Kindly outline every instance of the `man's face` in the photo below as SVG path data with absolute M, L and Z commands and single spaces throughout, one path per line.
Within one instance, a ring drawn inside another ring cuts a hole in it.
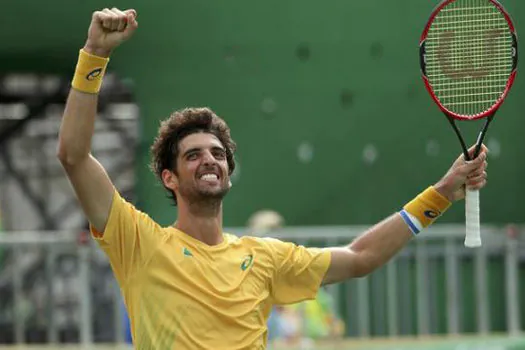
M 222 144 L 214 134 L 200 132 L 191 134 L 182 139 L 179 144 L 179 152 L 177 163 L 178 194 L 191 202 L 214 199 L 221 200 L 228 193 L 230 186 L 230 180 L 228 172 L 228 165 L 226 155 L 226 151 Z

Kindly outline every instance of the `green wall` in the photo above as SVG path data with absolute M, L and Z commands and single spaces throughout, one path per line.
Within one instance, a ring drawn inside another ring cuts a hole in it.
M 83 45 L 92 10 L 106 6 L 133 7 L 138 11 L 139 29 L 134 38 L 115 53 L 109 68 L 135 81 L 137 98 L 141 106 L 144 142 L 139 155 L 139 206 L 165 225 L 177 215 L 147 167 L 149 147 L 160 121 L 174 110 L 190 105 L 211 107 L 229 123 L 238 146 L 239 176 L 225 202 L 225 226 L 243 225 L 251 213 L 262 208 L 273 208 L 283 213 L 288 224 L 371 224 L 394 211 L 428 185 L 438 180 L 461 150 L 445 118 L 432 103 L 423 86 L 418 69 L 418 39 L 423 26 L 436 1 L 359 1 L 335 0 L 327 2 L 309 1 L 169 1 L 38 1 L 19 0 L 6 3 L 0 17 L 0 59 L 2 70 L 42 70 L 70 74 L 74 66 L 78 49 Z M 525 167 L 522 136 L 525 83 L 519 73 L 515 86 L 489 131 L 488 140 L 499 141 L 499 156 L 490 158 L 489 186 L 482 193 L 482 218 L 484 222 L 522 222 Z M 525 31 L 525 2 L 518 0 L 502 1 L 514 18 L 519 33 Z M 298 146 L 304 141 L 314 150 L 311 162 L 303 163 L 297 157 Z M 442 222 L 464 220 L 463 203 L 452 208 Z M 363 161 L 363 151 L 368 144 L 377 149 L 377 160 L 372 165 Z M 473 123 L 463 126 L 470 142 L 474 142 L 480 124 Z M 438 155 L 426 155 L 428 140 L 440 145 Z

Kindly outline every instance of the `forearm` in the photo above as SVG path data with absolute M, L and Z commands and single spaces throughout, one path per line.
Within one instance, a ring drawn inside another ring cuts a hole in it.
M 107 61 L 107 56 L 102 56 L 98 51 L 86 46 L 80 56 L 72 86 L 66 104 L 59 135 L 59 143 L 58 154 L 61 161 L 66 164 L 73 165 L 86 158 L 90 153 L 98 102 L 98 93 Z
M 91 141 L 93 133 L 97 108 L 98 95 L 78 91 L 72 88 L 67 99 L 59 135 L 59 145 L 58 152 L 60 160 L 67 164 L 74 164 L 88 156 L 91 148 Z
M 427 227 L 445 211 L 451 204 L 447 195 L 444 194 L 440 185 L 430 187 L 404 206 L 403 210 L 391 216 L 377 224 L 349 245 L 349 249 L 354 252 L 363 263 L 365 267 L 365 273 L 369 273 L 385 264 L 390 259 L 409 242 L 412 237 L 420 232 L 423 228 Z
M 357 268 L 359 275 L 365 275 L 370 273 L 376 269 L 382 266 L 395 255 L 413 238 L 413 234 L 398 212 L 380 222 L 371 228 L 353 241 L 347 248 L 353 251 L 359 258 L 360 264 Z
M 323 283 L 331 283 L 343 281 L 349 278 L 365 276 L 382 266 L 405 246 L 413 236 L 429 225 L 441 215 L 451 204 L 447 198 L 450 198 L 440 185 L 429 188 L 405 205 L 402 211 L 392 215 L 378 223 L 358 237 L 346 247 L 337 247 L 329 248 L 331 255 L 331 264 L 325 276 Z

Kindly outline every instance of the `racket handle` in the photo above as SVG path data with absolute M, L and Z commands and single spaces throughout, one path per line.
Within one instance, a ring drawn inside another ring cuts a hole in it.
M 470 248 L 479 247 L 482 245 L 480 233 L 480 215 L 479 194 L 479 190 L 468 190 L 467 188 L 465 202 L 466 208 L 465 212 L 466 216 L 466 235 L 464 245 Z

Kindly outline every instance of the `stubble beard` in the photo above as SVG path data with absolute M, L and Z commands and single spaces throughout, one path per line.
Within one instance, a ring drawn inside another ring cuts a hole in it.
M 218 189 L 204 189 L 194 185 L 188 186 L 181 186 L 179 191 L 182 197 L 185 198 L 188 203 L 191 207 L 197 211 L 202 212 L 208 212 L 216 210 L 220 208 L 222 203 L 223 198 L 228 194 L 229 190 L 229 186 L 221 184 L 221 187 Z

